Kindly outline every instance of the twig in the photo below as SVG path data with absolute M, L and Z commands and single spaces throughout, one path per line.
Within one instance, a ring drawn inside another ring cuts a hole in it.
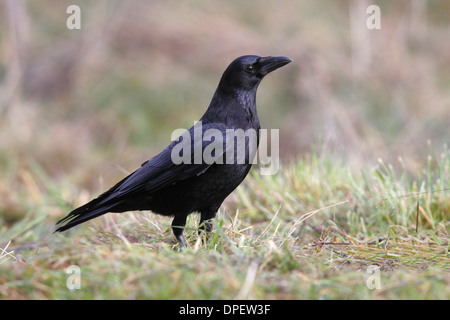
M 415 230 L 417 234 L 418 232 L 419 216 L 419 201 L 417 201 L 417 208 L 416 213 L 417 211 L 416 218 L 416 228 Z

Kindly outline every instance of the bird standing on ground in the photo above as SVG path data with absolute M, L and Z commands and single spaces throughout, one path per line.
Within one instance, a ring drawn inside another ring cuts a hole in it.
M 256 91 L 262 79 L 269 73 L 291 62 L 290 58 L 281 56 L 273 57 L 263 57 L 249 55 L 236 58 L 224 72 L 207 110 L 198 123 L 188 130 L 159 154 L 144 163 L 141 167 L 119 182 L 110 189 L 88 203 L 74 210 L 57 222 L 58 227 L 55 232 L 61 232 L 79 224 L 109 212 L 121 212 L 137 210 L 150 210 L 155 213 L 173 217 L 172 230 L 182 249 L 186 246 L 183 235 L 183 230 L 188 215 L 193 212 L 200 212 L 200 228 L 209 232 L 212 227 L 210 220 L 214 218 L 218 209 L 224 200 L 245 178 L 251 167 L 254 153 L 259 143 L 259 133 L 260 125 L 256 108 Z M 227 134 L 239 129 L 247 132 L 252 129 L 256 134 L 256 141 L 251 146 L 251 141 L 246 141 L 241 149 L 232 141 L 228 140 Z M 214 161 L 207 161 L 196 156 L 212 150 L 211 155 Z M 205 138 L 208 132 L 216 133 L 213 138 Z M 195 140 L 199 133 L 204 138 L 200 141 Z M 181 158 L 194 161 L 178 161 Z

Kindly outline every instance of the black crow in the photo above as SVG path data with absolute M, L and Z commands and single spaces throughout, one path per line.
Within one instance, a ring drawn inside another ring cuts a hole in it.
M 260 57 L 252 54 L 235 59 L 224 72 L 208 108 L 200 120 L 159 154 L 142 164 L 140 168 L 119 182 L 110 189 L 88 203 L 72 211 L 56 224 L 62 224 L 55 231 L 61 232 L 79 224 L 109 212 L 122 212 L 136 210 L 150 210 L 155 213 L 174 217 L 172 224 L 173 232 L 181 247 L 185 247 L 183 232 L 187 216 L 193 212 L 200 212 L 200 227 L 209 232 L 212 226 L 210 219 L 214 218 L 218 209 L 224 200 L 244 179 L 250 170 L 259 140 L 260 123 L 258 118 L 255 101 L 257 88 L 264 76 L 292 61 L 289 57 L 278 56 Z M 232 136 L 238 131 L 244 134 L 245 142 L 240 144 L 236 142 L 238 135 Z

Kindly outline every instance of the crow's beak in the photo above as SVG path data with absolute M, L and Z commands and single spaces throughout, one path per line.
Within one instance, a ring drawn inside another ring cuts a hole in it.
M 269 56 L 267 57 L 260 57 L 258 60 L 258 64 L 260 65 L 259 72 L 262 76 L 264 76 L 273 71 L 293 61 L 293 60 L 287 57 L 281 56 L 271 57 L 273 56 Z

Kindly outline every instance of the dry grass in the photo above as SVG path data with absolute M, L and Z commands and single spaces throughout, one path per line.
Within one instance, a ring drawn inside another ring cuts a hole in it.
M 207 241 L 198 237 L 196 215 L 190 216 L 185 232 L 189 249 L 180 253 L 171 231 L 169 218 L 145 212 L 106 215 L 64 234 L 52 234 L 55 218 L 47 211 L 52 207 L 56 212 L 63 213 L 68 206 L 60 201 L 65 189 L 53 190 L 51 177 L 34 172 L 30 175 L 41 177 L 29 185 L 44 184 L 48 192 L 41 193 L 41 204 L 30 208 L 29 214 L 9 228 L 2 222 L 3 236 L 13 241 L 2 245 L 4 249 L 1 257 L 0 296 L 11 299 L 106 299 L 115 298 L 144 299 L 422 299 L 448 299 L 450 278 L 450 242 L 448 217 L 450 210 L 447 191 L 440 191 L 439 172 L 445 172 L 447 179 L 450 166 L 450 154 L 447 150 L 443 162 L 429 173 L 431 184 L 415 178 L 401 181 L 395 179 L 392 172 L 379 172 L 364 178 L 349 171 L 348 167 L 334 163 L 334 159 L 312 156 L 283 170 L 279 175 L 262 177 L 255 171 L 223 206 Z M 68 290 L 66 269 L 72 265 L 80 267 L 82 289 Z M 368 285 L 371 267 L 379 270 L 380 287 L 372 290 Z M 375 201 L 365 195 L 380 191 L 385 195 L 399 192 L 410 197 L 379 198 Z M 417 184 L 430 191 L 419 194 L 412 192 Z M 423 208 L 417 217 L 416 199 Z M 305 212 L 315 212 L 304 220 Z M 329 177 L 326 183 L 316 177 Z M 323 201 L 337 205 L 322 206 Z M 298 193 L 299 188 L 311 191 Z

